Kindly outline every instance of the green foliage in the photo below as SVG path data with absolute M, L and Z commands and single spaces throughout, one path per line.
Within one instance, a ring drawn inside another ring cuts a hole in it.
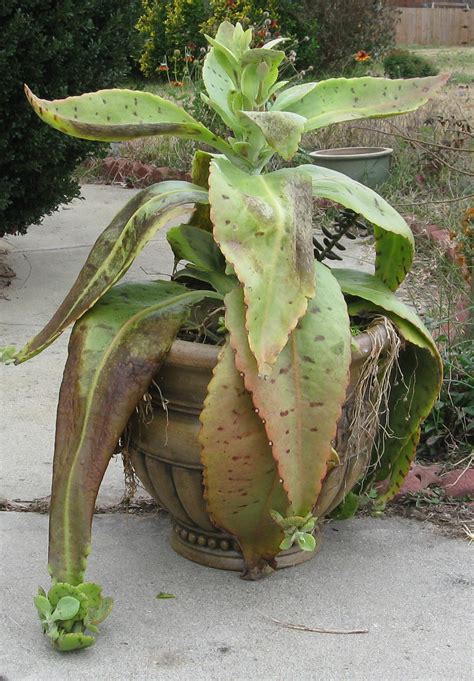
M 215 35 L 219 26 L 224 20 L 234 24 L 240 22 L 246 28 L 250 26 L 262 25 L 259 29 L 264 31 L 263 21 L 267 17 L 271 20 L 278 21 L 280 17 L 278 0 L 230 0 L 209 0 L 210 16 L 202 25 L 203 32 L 211 36 Z M 264 33 L 257 35 L 256 39 L 263 39 Z
M 408 50 L 401 49 L 397 49 L 389 52 L 383 59 L 383 66 L 386 75 L 391 78 L 409 78 L 433 76 L 439 73 L 439 69 L 434 66 L 429 60 Z
M 419 453 L 423 458 L 427 457 L 437 461 L 444 458 L 457 462 L 464 456 L 469 455 L 474 443 L 474 342 L 470 339 L 459 340 L 451 342 L 446 338 L 438 338 L 438 342 L 442 344 L 441 356 L 444 368 L 444 378 L 439 398 L 435 403 L 433 410 L 423 425 Z
M 352 517 L 356 514 L 360 504 L 360 497 L 356 494 L 350 491 L 344 498 L 342 502 L 330 513 L 331 518 L 338 520 L 343 520 L 348 519 Z
M 71 175 L 77 164 L 92 154 L 100 154 L 102 149 L 58 134 L 42 124 L 31 113 L 22 91 L 24 81 L 49 98 L 59 98 L 100 87 L 116 86 L 129 68 L 128 58 L 134 41 L 133 26 L 137 16 L 138 0 L 66 0 L 60 3 L 49 0 L 5 0 L 0 7 L 0 21 L 2 25 L 2 48 L 0 52 L 0 70 L 2 77 L 0 116 L 3 122 L 0 134 L 0 237 L 6 233 L 26 232 L 29 225 L 36 223 L 63 203 L 79 195 L 79 186 Z
M 68 583 L 57 582 L 50 589 L 47 595 L 43 589 L 39 587 L 38 594 L 33 600 L 39 616 L 44 634 L 48 636 L 53 647 L 60 651 L 65 652 L 89 647 L 95 643 L 95 639 L 91 634 L 98 633 L 98 625 L 109 615 L 112 609 L 113 602 L 111 598 L 102 596 L 101 588 L 98 584 L 90 583 L 81 583 L 75 586 Z
M 313 0 L 293 0 L 298 7 L 299 15 L 303 21 L 315 22 L 317 32 L 316 36 L 319 43 L 317 70 L 322 73 L 338 73 L 354 64 L 354 55 L 361 50 L 366 51 L 375 60 L 394 44 L 397 10 L 393 7 L 387 7 L 385 3 L 368 0 Z

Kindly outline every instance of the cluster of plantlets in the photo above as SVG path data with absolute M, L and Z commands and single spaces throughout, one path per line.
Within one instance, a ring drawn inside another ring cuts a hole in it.
M 444 77 L 407 81 L 341 78 L 289 87 L 277 77 L 286 53 L 277 48 L 283 39 L 272 40 L 260 48 L 251 48 L 252 31 L 223 22 L 211 44 L 203 68 L 207 102 L 233 133 L 226 138 L 216 135 L 174 103 L 149 93 L 124 90 L 105 90 L 63 100 L 45 101 L 26 89 L 28 100 L 38 115 L 51 126 L 74 137 L 111 142 L 162 134 L 194 139 L 215 152 L 197 152 L 193 166 L 193 182 L 163 182 L 141 191 L 122 209 L 98 239 L 70 292 L 48 324 L 18 352 L 10 347 L 3 350 L 4 359 L 22 363 L 45 349 L 74 322 L 59 400 L 50 517 L 49 571 L 54 582 L 78 588 L 83 584 L 95 501 L 101 480 L 127 422 L 197 302 L 225 309 L 225 338 L 202 411 L 200 437 L 206 505 L 215 525 L 237 538 L 248 573 L 257 579 L 271 571 L 282 545 L 312 550 L 313 513 L 327 476 L 337 471 L 340 461 L 333 444 L 348 385 L 351 356 L 351 316 L 366 320 L 382 315 L 389 317 L 403 341 L 396 376 L 388 402 L 387 418 L 370 463 L 368 482 L 386 481 L 380 505 L 398 491 L 414 456 L 421 425 L 438 394 L 441 372 L 438 350 L 420 319 L 393 295 L 413 263 L 413 235 L 401 216 L 373 191 L 337 172 L 310 165 L 264 172 L 275 153 L 288 160 L 297 152 L 303 133 L 345 120 L 398 114 L 417 108 L 446 81 Z M 343 269 L 332 271 L 313 257 L 312 222 L 313 197 L 330 199 L 361 215 L 375 226 L 376 258 L 374 275 Z M 138 254 L 161 228 L 178 223 L 167 237 L 177 262 L 188 263 L 169 281 L 116 285 Z M 54 629 L 54 614 L 43 601 L 47 630 Z M 95 624 L 95 617 L 77 627 Z
M 99 632 L 98 626 L 110 613 L 113 603 L 111 597 L 102 597 L 100 585 L 92 583 L 82 583 L 76 586 L 70 584 L 57 582 L 50 589 L 47 594 L 41 587 L 38 591 L 38 595 L 34 598 L 34 603 L 39 615 L 44 634 L 48 636 L 53 646 L 58 650 L 64 652 L 92 646 L 95 640 L 90 634 Z

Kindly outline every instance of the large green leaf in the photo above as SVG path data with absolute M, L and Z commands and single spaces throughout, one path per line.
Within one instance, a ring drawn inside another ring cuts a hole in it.
M 305 516 L 316 503 L 332 452 L 331 442 L 336 434 L 336 428 L 347 389 L 351 356 L 349 319 L 345 302 L 339 286 L 328 268 L 315 262 L 316 295 L 309 303 L 307 312 L 299 322 L 277 360 L 270 379 L 259 378 L 256 362 L 250 350 L 245 329 L 245 314 L 242 291 L 238 288 L 226 296 L 226 325 L 230 332 L 231 344 L 236 353 L 235 361 L 237 368 L 244 376 L 244 381 L 259 415 L 263 420 L 283 484 L 295 515 Z
M 208 389 L 208 394 L 200 417 L 202 424 L 199 437 L 202 448 L 201 460 L 204 466 L 204 479 L 206 504 L 213 520 L 218 526 L 237 537 L 245 559 L 247 576 L 255 579 L 264 575 L 279 550 L 279 546 L 283 538 L 283 533 L 270 517 L 270 510 L 276 510 L 286 515 L 288 500 L 281 484 L 265 430 L 255 411 L 251 396 L 245 389 L 242 378 L 235 366 L 234 353 L 227 342 L 221 352 Z
M 33 109 L 42 120 L 54 128 L 66 134 L 84 139 L 111 142 L 155 135 L 173 135 L 202 142 L 225 153 L 231 150 L 225 141 L 215 135 L 176 104 L 152 93 L 123 89 L 109 89 L 58 100 L 49 101 L 38 98 L 25 86 L 26 95 Z
M 251 176 L 237 169 L 227 159 L 219 158 L 211 163 L 209 198 L 211 206 L 211 218 L 214 224 L 214 237 L 244 287 L 245 301 L 247 306 L 246 321 L 250 347 L 257 360 L 259 374 L 269 374 L 278 355 L 287 342 L 288 336 L 306 310 L 309 298 L 314 295 L 314 275 L 311 214 L 312 208 L 310 179 L 304 174 L 278 171 L 264 175 Z
M 278 95 L 271 111 L 287 111 L 296 113 L 306 118 L 305 132 L 339 122 L 363 118 L 386 117 L 400 114 L 415 110 L 427 102 L 429 98 L 447 82 L 449 75 L 442 74 L 434 77 L 392 80 L 372 77 L 352 78 L 334 78 L 314 83 L 306 83 L 289 88 Z
M 373 190 L 341 173 L 314 165 L 302 165 L 297 169 L 310 175 L 313 183 L 313 195 L 333 200 L 362 215 L 374 225 L 374 231 L 376 239 L 376 251 L 375 270 L 376 276 L 390 288 L 394 290 L 401 284 L 411 267 L 414 254 L 414 240 L 412 232 L 401 215 Z
M 53 342 L 66 328 L 83 314 L 115 283 L 122 277 L 137 256 L 158 230 L 173 222 L 190 220 L 197 202 L 207 202 L 207 191 L 186 182 L 163 182 L 144 190 L 131 199 L 117 215 L 97 240 L 75 282 L 61 305 L 46 326 L 15 355 L 16 364 L 26 361 L 40 352 Z
M 173 341 L 190 305 L 206 297 L 219 297 L 211 292 L 192 292 L 173 282 L 160 281 L 143 284 L 126 284 L 113 288 L 86 314 L 74 326 L 69 345 L 69 353 L 60 392 L 57 418 L 50 519 L 49 568 L 53 579 L 75 585 L 82 582 L 90 545 L 90 531 L 95 501 L 101 481 L 119 438 L 134 408 L 144 393 Z
M 350 270 L 338 269 L 334 273 L 344 292 L 352 297 L 349 307 L 352 314 L 384 314 L 392 320 L 405 342 L 398 359 L 398 367 L 394 371 L 387 414 L 388 418 L 373 454 L 371 467 L 367 480 L 386 480 L 386 488 L 378 501 L 383 504 L 395 495 L 401 487 L 415 455 L 422 422 L 429 414 L 439 393 L 442 379 L 442 365 L 440 356 L 432 337 L 417 315 L 376 278 L 370 275 Z

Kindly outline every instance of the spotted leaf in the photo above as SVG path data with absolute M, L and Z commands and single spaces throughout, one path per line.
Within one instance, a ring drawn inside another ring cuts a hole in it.
M 412 232 L 401 215 L 373 190 L 341 173 L 313 165 L 303 165 L 298 168 L 311 176 L 314 195 L 332 200 L 364 216 L 369 222 L 373 223 L 376 243 L 375 275 L 390 288 L 394 290 L 401 284 L 411 267 L 414 254 L 414 240 Z
M 207 191 L 185 182 L 163 182 L 144 190 L 131 199 L 116 216 L 94 244 L 84 265 L 71 289 L 58 309 L 46 326 L 15 355 L 15 363 L 21 363 L 36 355 L 50 345 L 64 330 L 67 326 L 79 318 L 115 283 L 119 280 L 128 269 L 136 257 L 159 229 L 176 222 L 189 220 L 193 214 L 196 202 L 207 202 Z
M 225 159 L 219 158 L 211 162 L 210 189 L 211 219 L 214 225 L 214 237 L 244 287 L 245 302 L 247 306 L 246 321 L 250 347 L 256 358 L 259 374 L 269 374 L 278 355 L 287 342 L 288 336 L 306 310 L 309 298 L 314 294 L 314 276 L 311 215 L 312 209 L 310 179 L 304 174 L 278 171 L 264 175 L 251 176 L 238 169 Z
M 202 425 L 199 435 L 202 451 L 201 457 L 204 468 L 204 480 L 206 504 L 213 520 L 218 526 L 237 537 L 244 556 L 247 576 L 255 579 L 265 574 L 278 552 L 284 534 L 271 518 L 270 511 L 277 510 L 284 514 L 288 505 L 288 500 L 281 484 L 265 429 L 255 411 L 251 396 L 246 390 L 241 376 L 235 366 L 233 351 L 228 343 L 222 349 L 208 389 L 208 394 L 200 417 Z
M 30 104 L 39 117 L 52 127 L 66 134 L 83 139 L 109 142 L 125 140 L 154 135 L 173 135 L 202 142 L 225 153 L 230 150 L 226 142 L 215 135 L 176 104 L 152 93 L 123 89 L 109 89 L 58 100 L 47 101 L 39 98 L 25 85 L 25 92 Z
M 69 344 L 67 361 L 60 392 L 57 416 L 50 518 L 49 570 L 54 580 L 74 585 L 82 582 L 90 545 L 90 530 L 96 497 L 102 478 L 122 432 L 133 410 L 147 388 L 173 341 L 190 305 L 206 297 L 218 297 L 210 292 L 190 291 L 173 282 L 158 281 L 141 284 L 123 284 L 112 289 L 87 313 L 74 326 Z
M 315 504 L 332 455 L 331 441 L 334 437 L 348 383 L 351 354 L 349 320 L 346 305 L 339 286 L 329 270 L 323 264 L 315 263 L 316 295 L 311 299 L 306 313 L 290 336 L 289 341 L 278 357 L 270 379 L 259 378 L 257 365 L 248 344 L 244 323 L 245 314 L 242 291 L 238 288 L 226 296 L 226 325 L 230 333 L 230 342 L 236 353 L 235 361 L 238 370 L 244 374 L 244 383 L 264 424 L 282 480 L 290 502 L 293 514 L 305 516 Z
M 294 86 L 280 93 L 272 107 L 272 111 L 287 111 L 299 114 L 307 119 L 305 126 L 305 132 L 339 122 L 364 118 L 386 117 L 400 114 L 415 110 L 427 102 L 429 98 L 447 82 L 449 74 L 442 74 L 434 77 L 406 79 L 389 79 L 366 77 L 350 79 L 344 78 L 333 78 L 315 83 L 307 83 Z

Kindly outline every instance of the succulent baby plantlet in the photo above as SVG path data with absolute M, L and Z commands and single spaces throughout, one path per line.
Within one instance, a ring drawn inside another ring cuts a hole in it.
M 102 477 L 133 412 L 159 370 L 181 329 L 191 329 L 196 311 L 204 307 L 216 323 L 206 338 L 221 346 L 202 410 L 199 436 L 205 505 L 214 526 L 232 536 L 243 556 L 246 576 L 256 579 L 270 572 L 280 551 L 295 545 L 310 553 L 315 548 L 314 529 L 362 477 L 368 486 L 383 480 L 379 503 L 384 503 L 398 491 L 413 459 L 421 425 L 437 396 L 442 372 L 438 352 L 422 321 L 394 295 L 412 265 L 414 240 L 405 220 L 374 191 L 341 174 L 310 164 L 267 172 L 274 153 L 289 160 L 298 150 L 302 134 L 334 123 L 361 118 L 398 115 L 421 106 L 446 80 L 445 76 L 408 80 L 338 78 L 293 86 L 277 78 L 285 56 L 280 38 L 251 49 L 252 31 L 224 22 L 210 44 L 203 68 L 204 99 L 232 132 L 226 139 L 215 134 L 174 103 L 154 94 L 129 90 L 107 90 L 46 102 L 25 88 L 29 102 L 40 118 L 58 131 L 88 140 L 117 141 L 152 135 L 178 135 L 206 145 L 195 157 L 191 182 L 162 182 L 137 193 L 122 209 L 98 239 L 70 292 L 46 326 L 20 350 L 4 349 L 4 361 L 25 362 L 47 348 L 69 325 L 74 324 L 58 407 L 50 516 L 49 569 L 54 586 L 34 599 L 45 632 L 59 651 L 91 645 L 97 624 L 109 613 L 111 601 L 100 596 L 100 587 L 84 583 L 94 505 Z M 352 341 L 350 320 L 367 325 L 373 317 L 389 319 L 401 347 L 388 400 L 387 419 L 368 455 L 344 454 L 334 442 L 348 388 Z M 313 249 L 312 198 L 331 199 L 374 225 L 376 254 L 374 274 L 326 267 L 331 249 Z M 167 235 L 176 263 L 171 281 L 118 284 L 134 259 L 160 229 L 172 226 Z

